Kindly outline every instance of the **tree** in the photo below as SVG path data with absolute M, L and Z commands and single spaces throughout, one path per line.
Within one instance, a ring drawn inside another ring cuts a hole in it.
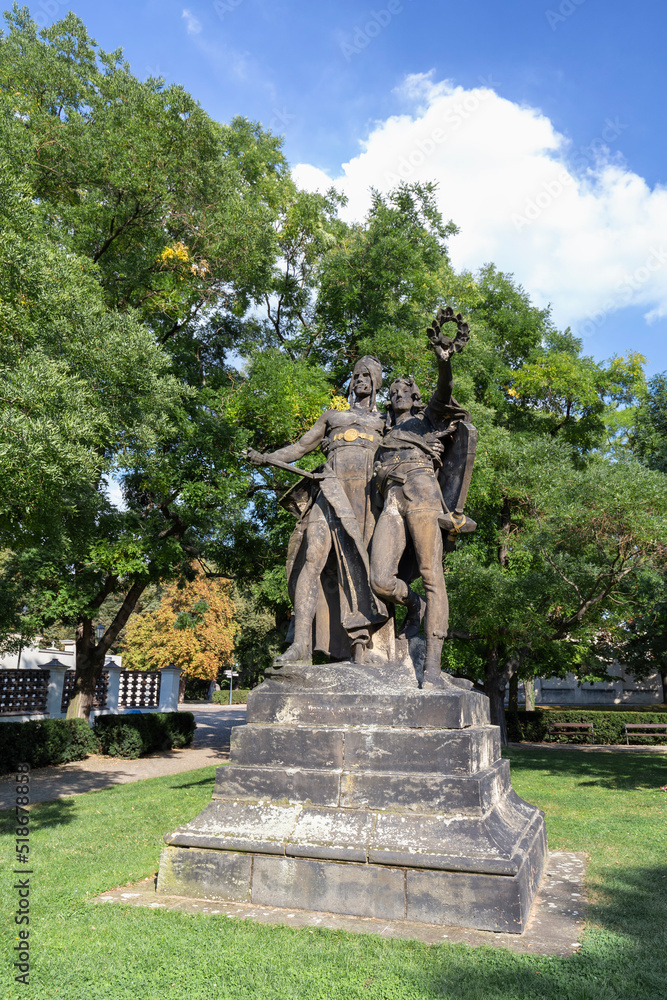
M 617 468 L 599 459 L 581 468 L 573 467 L 565 442 L 556 449 L 538 441 L 518 455 L 510 449 L 504 468 L 496 466 L 488 479 L 482 471 L 471 491 L 471 512 L 479 516 L 480 536 L 447 557 L 447 580 L 452 609 L 448 665 L 457 672 L 484 679 L 484 689 L 491 699 L 492 720 L 504 730 L 503 696 L 512 677 L 551 676 L 573 671 L 580 676 L 595 673 L 592 664 L 598 654 L 600 636 L 628 618 L 638 577 L 661 558 L 655 541 L 667 532 L 667 493 L 660 478 L 637 465 Z M 479 491 L 490 490 L 480 503 Z
M 648 467 L 667 474 L 667 372 L 653 377 L 648 384 L 647 391 L 633 415 L 634 425 L 630 432 L 630 444 L 637 457 Z
M 190 678 L 212 681 L 216 680 L 221 669 L 233 665 L 234 636 L 238 627 L 234 620 L 235 607 L 230 595 L 230 582 L 218 579 L 210 579 L 200 570 L 192 581 L 183 586 L 174 581 L 166 589 L 155 611 L 132 615 L 126 629 L 123 665 L 130 670 L 155 670 L 173 664 L 181 669 L 181 687 Z
M 637 678 L 644 678 L 656 670 L 661 677 L 663 702 L 667 705 L 667 585 L 663 574 L 647 573 L 642 579 L 635 595 L 635 605 L 632 611 L 632 616 L 625 621 L 618 634 L 613 637 L 610 646 L 614 655 L 618 656 L 629 671 Z
M 12 181 L 0 198 L 3 264 L 0 315 L 6 393 L 1 398 L 5 468 L 16 471 L 17 490 L 0 490 L 0 540 L 8 551 L 2 567 L 3 633 L 32 633 L 57 620 L 76 627 L 77 675 L 69 715 L 87 715 L 102 665 L 147 584 L 189 575 L 189 564 L 215 532 L 218 517 L 233 508 L 223 430 L 211 404 L 209 371 L 224 350 L 220 316 L 240 314 L 269 281 L 277 245 L 272 221 L 286 170 L 277 139 L 242 118 L 225 127 L 212 121 L 182 88 L 165 86 L 160 80 L 138 81 L 119 53 L 101 53 L 74 14 L 38 33 L 26 10 L 15 5 L 0 40 L 0 126 L 3 131 L 1 170 Z M 101 606 L 112 597 L 119 607 L 100 642 L 95 644 L 93 623 Z M 106 495 L 110 476 L 122 486 L 123 509 L 114 508 Z
M 538 315 L 524 298 L 504 295 L 528 316 L 509 324 L 504 338 L 499 326 L 488 329 L 484 303 L 475 307 L 479 325 L 473 326 L 470 355 L 456 358 L 464 372 L 457 398 L 471 410 L 480 430 L 480 449 L 469 499 L 470 513 L 479 522 L 476 533 L 448 557 L 448 581 L 453 610 L 447 664 L 452 669 L 484 681 L 484 689 L 491 699 L 492 721 L 504 728 L 503 696 L 512 678 L 560 674 L 572 669 L 581 676 L 600 669 L 595 653 L 599 634 L 621 618 L 630 600 L 634 582 L 645 567 L 661 560 L 659 541 L 665 537 L 667 500 L 664 481 L 631 461 L 613 462 L 606 456 L 606 414 L 636 399 L 644 390 L 642 359 L 634 354 L 602 364 L 581 356 L 581 344 L 568 333 L 554 331 L 547 314 Z M 479 378 L 479 355 L 493 359 L 483 370 L 495 372 L 495 384 Z M 492 274 L 495 291 L 501 276 L 483 270 L 480 285 Z M 519 344 L 512 341 L 512 330 L 520 331 Z

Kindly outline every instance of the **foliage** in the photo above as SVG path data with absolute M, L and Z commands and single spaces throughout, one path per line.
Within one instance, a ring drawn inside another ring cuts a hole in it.
M 229 580 L 209 579 L 200 570 L 195 579 L 182 586 L 175 582 L 167 586 L 156 611 L 133 615 L 127 624 L 123 666 L 130 670 L 156 670 L 174 663 L 185 677 L 215 680 L 221 668 L 231 664 L 234 638 L 237 626 L 234 620 L 234 605 L 231 599 Z
M 82 760 L 99 749 L 97 738 L 85 720 L 45 719 L 25 722 L 3 722 L 0 726 L 0 773 L 6 773 L 15 769 L 18 764 L 25 763 L 38 767 L 67 763 L 76 760 Z
M 241 588 L 237 586 L 234 596 L 238 629 L 235 639 L 234 657 L 239 676 L 238 682 L 241 687 L 253 687 L 263 679 L 264 673 L 281 649 L 289 623 L 289 605 L 282 567 L 277 567 L 273 574 L 269 574 L 250 587 Z
M 56 625 L 77 631 L 77 688 L 69 712 L 86 714 L 96 676 L 146 586 L 189 575 L 190 562 L 219 529 L 224 536 L 241 517 L 243 507 L 227 476 L 236 472 L 213 394 L 226 379 L 225 353 L 248 303 L 269 287 L 278 246 L 274 223 L 283 187 L 289 183 L 279 140 L 243 118 L 224 126 L 213 121 L 182 88 L 133 76 L 121 53 L 101 52 L 73 13 L 39 33 L 25 8 L 14 6 L 0 39 L 0 359 L 4 388 L 0 392 L 3 474 L 0 486 L 0 545 L 6 548 L 0 585 L 0 636 L 10 645 Z M 118 602 L 102 641 L 95 645 L 93 625 L 107 599 Z M 107 494 L 111 480 L 122 488 L 122 506 L 112 505 Z
M 242 704 L 246 704 L 248 695 L 250 692 L 250 688 L 236 688 L 232 690 L 232 705 Z M 229 705 L 229 690 L 222 687 L 221 691 L 214 691 L 212 699 L 215 704 Z
M 141 714 L 121 715 L 106 715 L 97 717 L 95 721 L 94 732 L 99 744 L 99 752 L 110 756 L 133 759 L 152 752 L 183 748 L 191 746 L 196 726 L 193 713 L 188 712 L 146 712 Z
M 547 313 L 536 311 L 519 288 L 512 291 L 511 279 L 488 268 L 478 276 L 494 308 L 482 301 L 472 308 L 479 322 L 464 353 L 456 358 L 456 394 L 470 410 L 481 437 L 467 509 L 479 527 L 446 558 L 446 571 L 452 611 L 449 643 L 445 645 L 444 664 L 448 670 L 483 682 L 492 702 L 492 721 L 503 726 L 502 699 L 511 676 L 548 676 L 573 671 L 580 677 L 606 675 L 602 639 L 626 621 L 639 577 L 649 566 L 662 566 L 662 545 L 667 538 L 667 493 L 665 480 L 624 453 L 622 461 L 613 461 L 607 453 L 608 415 L 641 397 L 644 390 L 643 359 L 633 354 L 600 364 L 581 356 L 581 344 L 568 332 L 556 332 Z
M 272 207 L 285 168 L 278 140 L 240 117 L 227 127 L 214 122 L 182 87 L 151 77 L 142 82 L 132 74 L 120 50 L 110 53 L 99 51 L 80 20 L 72 13 L 38 34 L 26 11 L 14 7 L 0 49 L 0 87 L 11 99 L 32 147 L 25 178 L 44 208 L 47 221 L 69 234 L 72 252 L 96 264 L 108 306 L 137 309 L 162 340 L 191 333 L 199 316 L 222 298 L 230 307 L 264 286 L 273 257 Z
M 667 702 L 667 585 L 664 574 L 654 573 L 645 573 L 639 580 L 634 605 L 629 609 L 630 614 L 619 630 L 610 639 L 609 645 L 613 655 L 618 656 L 635 676 L 641 678 L 656 670 L 661 676 L 663 687 L 663 696 Z
M 441 301 L 443 276 L 452 273 L 446 248 L 447 239 L 458 230 L 452 222 L 444 224 L 435 203 L 435 184 L 403 184 L 385 196 L 373 191 L 371 207 L 364 224 L 354 226 L 323 260 L 320 268 L 317 313 L 322 332 L 312 351 L 327 365 L 333 364 L 338 384 L 346 380 L 356 357 L 368 353 L 378 353 L 382 361 L 396 360 L 401 368 L 408 359 L 407 345 L 424 327 Z
M 649 382 L 646 394 L 635 413 L 635 422 L 630 435 L 631 446 L 639 458 L 650 467 L 667 474 L 667 372 L 654 376 Z

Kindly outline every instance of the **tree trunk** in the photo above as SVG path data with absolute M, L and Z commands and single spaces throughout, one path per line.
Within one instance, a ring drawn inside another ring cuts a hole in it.
M 667 671 L 661 671 L 660 674 L 662 683 L 663 703 L 667 704 Z
M 92 709 L 96 685 L 104 667 L 105 651 L 103 647 L 95 645 L 93 624 L 91 619 L 86 619 L 77 626 L 76 641 L 76 668 L 74 689 L 67 713 L 67 719 L 82 718 L 88 720 Z
M 518 712 L 518 703 L 519 683 L 518 674 L 513 674 L 509 682 L 509 697 L 508 710 L 515 713 Z
M 485 691 L 490 701 L 490 710 L 491 724 L 499 726 L 501 745 L 507 745 L 507 733 L 505 715 L 504 702 L 506 683 L 504 672 L 499 671 L 499 661 L 498 646 L 489 647 L 487 658 L 485 682 Z
M 525 704 L 526 711 L 535 711 L 535 685 L 534 678 L 524 680 Z
M 93 703 L 96 684 L 102 673 L 106 656 L 111 646 L 129 618 L 146 586 L 146 581 L 135 581 L 129 589 L 117 614 L 100 641 L 96 645 L 93 618 L 85 618 L 80 621 L 76 633 L 76 667 L 74 691 L 67 713 L 67 718 L 84 718 L 88 720 Z M 112 590 L 109 579 L 92 604 L 92 608 L 99 608 Z

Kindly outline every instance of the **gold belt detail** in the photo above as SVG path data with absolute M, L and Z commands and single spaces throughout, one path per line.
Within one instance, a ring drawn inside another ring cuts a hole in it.
M 353 442 L 360 438 L 373 442 L 375 440 L 373 436 L 359 431 L 355 428 L 348 428 L 342 433 L 335 434 L 333 437 L 333 441 L 344 440 L 347 442 Z

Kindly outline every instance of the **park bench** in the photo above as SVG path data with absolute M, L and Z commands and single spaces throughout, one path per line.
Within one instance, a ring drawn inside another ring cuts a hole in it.
M 660 730 L 667 734 L 667 723 L 658 724 L 654 723 L 640 724 L 631 724 L 625 723 L 626 745 L 629 745 L 629 740 L 630 736 L 638 736 L 657 735 L 656 730 Z
M 577 734 L 582 734 L 589 733 L 594 739 L 594 727 L 592 722 L 581 722 L 577 723 L 557 722 L 550 720 L 548 722 L 548 734 L 550 742 L 553 733 L 559 733 L 563 734 L 570 732 Z

